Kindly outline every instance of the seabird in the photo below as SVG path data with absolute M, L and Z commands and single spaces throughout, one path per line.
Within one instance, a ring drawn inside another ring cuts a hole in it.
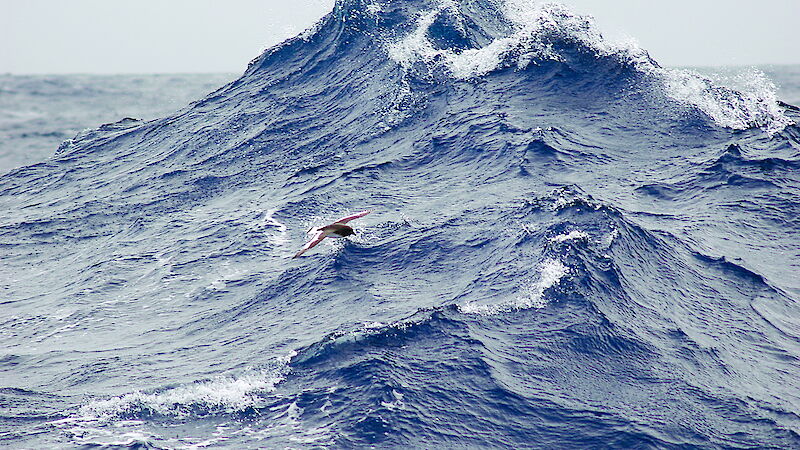
M 316 233 L 311 241 L 308 242 L 298 253 L 294 255 L 292 259 L 299 257 L 304 253 L 318 244 L 326 237 L 337 238 L 343 238 L 354 234 L 353 228 L 345 224 L 350 221 L 364 216 L 370 213 L 372 210 L 366 210 L 361 212 L 342 218 L 329 225 L 312 229 Z

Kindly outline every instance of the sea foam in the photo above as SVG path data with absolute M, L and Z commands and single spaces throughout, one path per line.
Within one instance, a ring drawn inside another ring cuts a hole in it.
M 430 68 L 442 67 L 456 80 L 476 79 L 504 67 L 514 67 L 521 69 L 542 60 L 563 61 L 562 56 L 552 45 L 555 40 L 572 42 L 592 52 L 599 58 L 614 57 L 632 66 L 644 76 L 654 79 L 665 97 L 681 104 L 701 110 L 719 126 L 739 130 L 760 127 L 772 135 L 793 123 L 784 113 L 777 100 L 776 87 L 760 72 L 753 70 L 741 73 L 735 88 L 720 84 L 730 80 L 721 79 L 711 80 L 694 71 L 660 67 L 633 39 L 611 40 L 604 37 L 592 17 L 575 14 L 568 6 L 552 3 L 540 3 L 527 0 L 507 0 L 501 9 L 505 18 L 513 25 L 511 34 L 496 38 L 481 48 L 460 49 L 436 48 L 427 36 L 438 15 L 460 15 L 457 5 L 452 1 L 440 1 L 438 7 L 420 15 L 412 32 L 388 46 L 387 52 L 390 58 L 410 71 L 418 62 Z M 460 20 L 450 20 L 458 25 Z

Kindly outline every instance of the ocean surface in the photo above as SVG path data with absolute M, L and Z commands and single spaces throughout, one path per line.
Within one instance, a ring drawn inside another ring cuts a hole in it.
M 800 67 L 739 68 L 727 71 L 662 67 L 640 47 L 607 41 L 591 20 L 558 5 L 484 1 L 342 1 L 314 27 L 255 58 L 241 76 L 0 76 L 0 448 L 800 448 L 800 109 Z M 355 237 L 325 241 L 298 259 L 290 259 L 308 239 L 307 230 L 367 208 L 373 213 L 352 222 Z
M 54 150 L 64 141 L 73 137 L 82 130 L 93 128 L 128 117 L 149 120 L 170 114 L 191 102 L 197 100 L 226 83 L 238 77 L 234 74 L 166 74 L 144 75 L 18 75 L 0 74 L 0 175 L 14 168 L 40 162 L 54 155 Z

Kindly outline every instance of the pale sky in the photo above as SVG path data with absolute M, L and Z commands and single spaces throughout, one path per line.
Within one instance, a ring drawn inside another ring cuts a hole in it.
M 305 29 L 332 8 L 332 0 L 0 0 L 0 73 L 164 73 L 187 72 L 242 72 L 248 63 L 265 49 Z M 800 64 L 800 40 L 796 32 L 800 18 L 800 0 L 668 0 L 664 1 L 626 0 L 561 0 L 579 12 L 594 16 L 605 35 L 614 38 L 626 36 L 635 38 L 657 61 L 666 66 L 713 65 Z

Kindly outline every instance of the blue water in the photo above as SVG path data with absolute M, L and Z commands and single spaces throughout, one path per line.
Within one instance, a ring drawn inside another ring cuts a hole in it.
M 13 168 L 38 162 L 52 155 L 60 143 L 87 128 L 92 128 L 127 117 L 149 120 L 169 114 L 188 103 L 199 98 L 236 77 L 232 74 L 168 74 L 146 75 L 0 75 L 0 173 L 4 173 Z
M 590 20 L 558 6 L 498 5 L 487 0 L 370 2 L 343 1 L 315 27 L 256 58 L 241 77 L 173 114 L 147 121 L 129 119 L 80 132 L 43 161 L 0 175 L 0 440 L 11 448 L 281 448 L 285 447 L 516 448 L 800 448 L 800 143 L 799 110 L 779 100 L 770 78 L 755 70 L 716 80 L 693 71 L 662 68 L 641 49 L 605 41 Z M 367 208 L 374 212 L 353 222 L 356 237 L 325 242 L 294 261 L 308 229 Z

